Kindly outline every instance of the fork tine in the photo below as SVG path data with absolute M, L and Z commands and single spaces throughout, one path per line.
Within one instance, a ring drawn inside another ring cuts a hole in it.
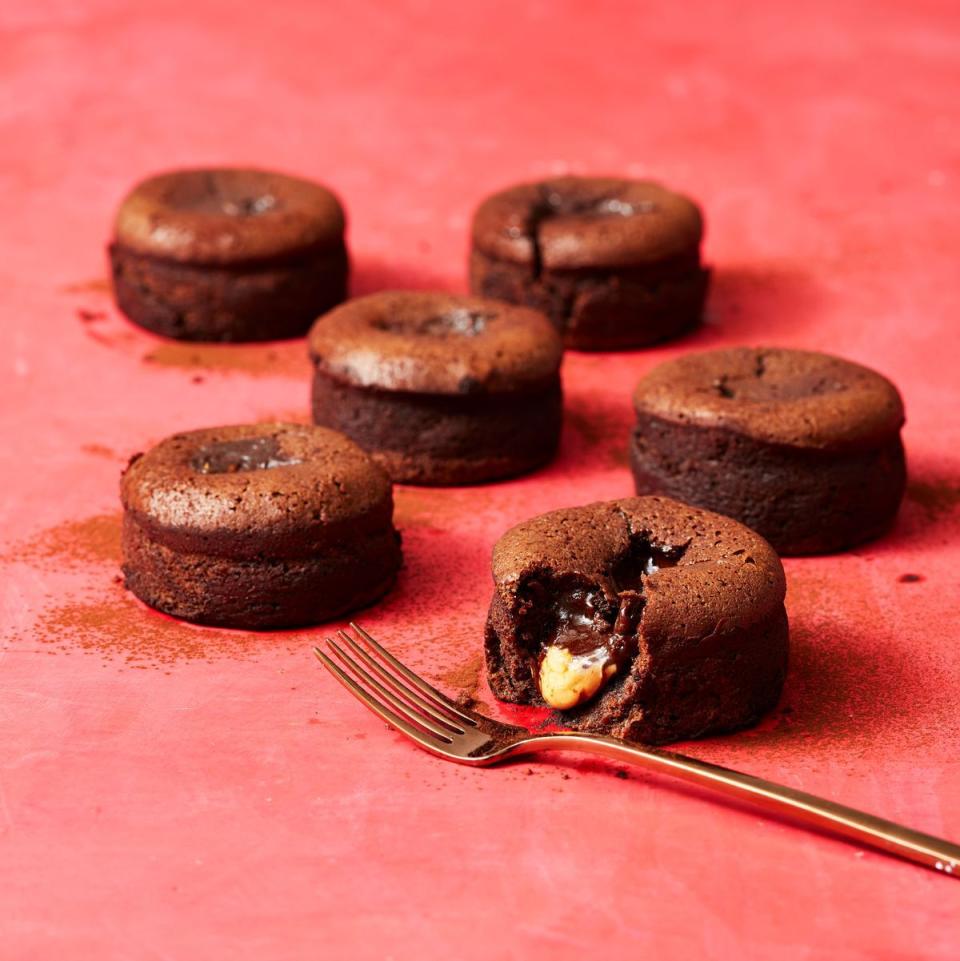
M 428 699 L 432 699 L 436 705 L 453 713 L 457 719 L 477 728 L 477 721 L 452 701 L 413 672 L 391 654 L 368 633 L 356 623 L 350 621 L 350 625 L 364 641 L 400 674 L 419 689 Z
M 337 634 L 351 649 L 358 656 L 398 695 L 409 702 L 420 711 L 446 727 L 454 733 L 461 735 L 466 732 L 454 720 L 449 714 L 443 713 L 405 684 L 393 674 L 386 670 L 374 657 L 343 630 L 338 630 Z
M 313 652 L 321 662 L 336 679 L 373 712 L 388 724 L 405 734 L 424 748 L 435 751 L 442 747 L 441 743 L 403 719 L 367 692 L 348 675 L 323 651 L 318 647 L 314 647 Z
M 368 690 L 372 688 L 376 692 L 392 706 L 394 712 L 408 721 L 420 726 L 440 740 L 448 744 L 452 743 L 453 735 L 449 729 L 443 729 L 438 726 L 397 697 L 382 685 L 332 639 L 327 637 L 327 644 L 341 662 L 346 666 L 356 679 L 362 682 Z

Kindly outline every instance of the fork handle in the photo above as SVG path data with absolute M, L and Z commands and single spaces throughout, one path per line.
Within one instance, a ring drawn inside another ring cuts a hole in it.
M 561 750 L 581 751 L 633 764 L 656 772 L 668 774 L 732 797 L 753 801 L 765 810 L 791 815 L 806 823 L 867 844 L 960 879 L 960 845 L 903 826 L 828 800 L 760 778 L 673 752 L 635 746 L 612 737 L 571 732 L 533 736 L 519 742 L 506 751 L 506 755 Z

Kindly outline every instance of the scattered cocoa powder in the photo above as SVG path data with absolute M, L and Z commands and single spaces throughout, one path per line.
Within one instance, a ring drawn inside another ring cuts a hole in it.
M 477 696 L 480 689 L 484 664 L 484 655 L 480 653 L 470 658 L 458 666 L 440 675 L 440 681 L 443 687 L 444 693 L 450 694 L 455 691 L 454 699 L 466 708 L 476 710 L 481 713 L 490 713 L 490 708 L 484 701 Z
M 122 455 L 108 446 L 97 443 L 88 443 L 81 445 L 80 450 L 85 453 L 111 460 L 118 460 L 122 459 Z
M 84 331 L 91 339 L 104 346 L 127 353 L 132 352 L 142 340 L 141 333 L 119 315 L 98 310 L 82 310 L 77 310 L 77 315 L 81 321 Z
M 229 373 L 241 373 L 257 377 L 279 377 L 309 379 L 310 365 L 304 340 L 265 344 L 201 344 L 166 342 L 153 347 L 143 355 L 142 360 L 145 364 L 191 370 L 201 370 Z
M 926 513 L 929 520 L 937 520 L 944 516 L 953 512 L 960 504 L 960 482 L 946 479 L 928 482 L 912 480 L 907 485 L 906 496 L 921 507 Z
M 307 642 L 296 632 L 249 633 L 206 628 L 182 622 L 149 609 L 126 592 L 119 572 L 121 515 L 117 512 L 61 523 L 14 547 L 0 557 L 4 561 L 22 561 L 42 568 L 53 567 L 58 570 L 80 567 L 107 568 L 108 580 L 100 572 L 94 585 L 80 595 L 61 602 L 41 612 L 35 624 L 17 639 L 22 643 L 40 643 L 59 653 L 78 651 L 139 668 L 166 667 L 177 661 L 249 657 L 268 647 L 273 650 L 286 645 L 291 652 L 303 650 Z
M 67 521 L 45 530 L 26 541 L 8 548 L 0 557 L 3 561 L 20 561 L 40 566 L 54 561 L 58 567 L 87 565 L 92 563 L 120 565 L 120 546 L 121 516 L 119 512 L 96 515 L 85 519 Z
M 461 664 L 440 675 L 441 682 L 449 688 L 456 688 L 464 695 L 471 696 L 476 693 L 479 684 L 481 671 L 483 667 L 484 659 L 482 654 L 477 654 Z
M 306 401 L 304 407 L 297 409 L 289 409 L 277 411 L 269 411 L 258 415 L 257 420 L 261 422 L 310 424 L 312 421 Z
M 69 294 L 78 293 L 108 293 L 111 289 L 112 285 L 109 279 L 104 277 L 97 277 L 89 280 L 71 283 L 63 285 L 59 288 L 60 292 Z
M 893 622 L 877 626 L 874 600 L 857 578 L 855 570 L 838 577 L 831 563 L 813 566 L 811 561 L 788 562 L 788 604 L 791 638 L 790 664 L 781 707 L 751 729 L 702 742 L 708 753 L 712 746 L 752 756 L 762 747 L 765 757 L 794 756 L 800 748 L 807 758 L 835 753 L 839 744 L 850 757 L 882 753 L 890 743 L 920 745 L 929 737 L 943 742 L 960 736 L 960 727 L 952 702 L 952 689 L 933 680 L 942 671 L 931 654 L 901 643 Z
M 43 612 L 27 638 L 66 654 L 77 651 L 138 668 L 164 668 L 178 662 L 192 660 L 213 661 L 223 658 L 251 658 L 268 645 L 273 649 L 281 645 L 302 649 L 305 642 L 299 637 L 295 644 L 290 633 L 257 634 L 201 627 L 183 622 L 151 610 L 134 599 L 118 584 L 112 584 L 95 600 L 79 599 L 55 606 Z

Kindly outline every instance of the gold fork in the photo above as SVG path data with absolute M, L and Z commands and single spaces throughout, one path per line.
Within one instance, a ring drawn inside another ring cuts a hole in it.
M 357 638 L 338 630 L 343 647 L 330 637 L 326 643 L 343 668 L 317 646 L 313 651 L 333 676 L 379 717 L 429 752 L 444 759 L 473 766 L 488 766 L 522 755 L 554 750 L 583 751 L 671 775 L 728 796 L 750 800 L 767 811 L 790 815 L 803 822 L 870 845 L 946 874 L 960 878 L 960 846 L 836 803 L 756 777 L 673 752 L 634 745 L 615 738 L 572 731 L 531 735 L 526 729 L 498 722 L 469 710 L 446 697 L 409 669 L 354 622 L 350 624 Z

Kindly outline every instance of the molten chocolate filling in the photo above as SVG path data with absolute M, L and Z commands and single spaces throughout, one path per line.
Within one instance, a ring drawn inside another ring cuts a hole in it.
M 196 453 L 191 462 L 193 469 L 203 474 L 235 473 L 276 468 L 300 463 L 300 461 L 283 454 L 275 437 L 262 437 L 212 443 L 205 446 Z
M 614 597 L 607 596 L 599 587 L 570 582 L 558 584 L 551 604 L 544 595 L 532 603 L 537 607 L 546 603 L 548 611 L 543 612 L 538 646 L 531 660 L 531 668 L 544 700 L 554 708 L 567 709 L 590 699 L 614 676 L 623 674 L 627 664 L 637 653 L 637 632 L 644 606 L 643 579 L 665 567 L 676 566 L 685 548 L 669 548 L 637 541 L 626 556 L 615 565 L 612 577 L 616 592 Z

